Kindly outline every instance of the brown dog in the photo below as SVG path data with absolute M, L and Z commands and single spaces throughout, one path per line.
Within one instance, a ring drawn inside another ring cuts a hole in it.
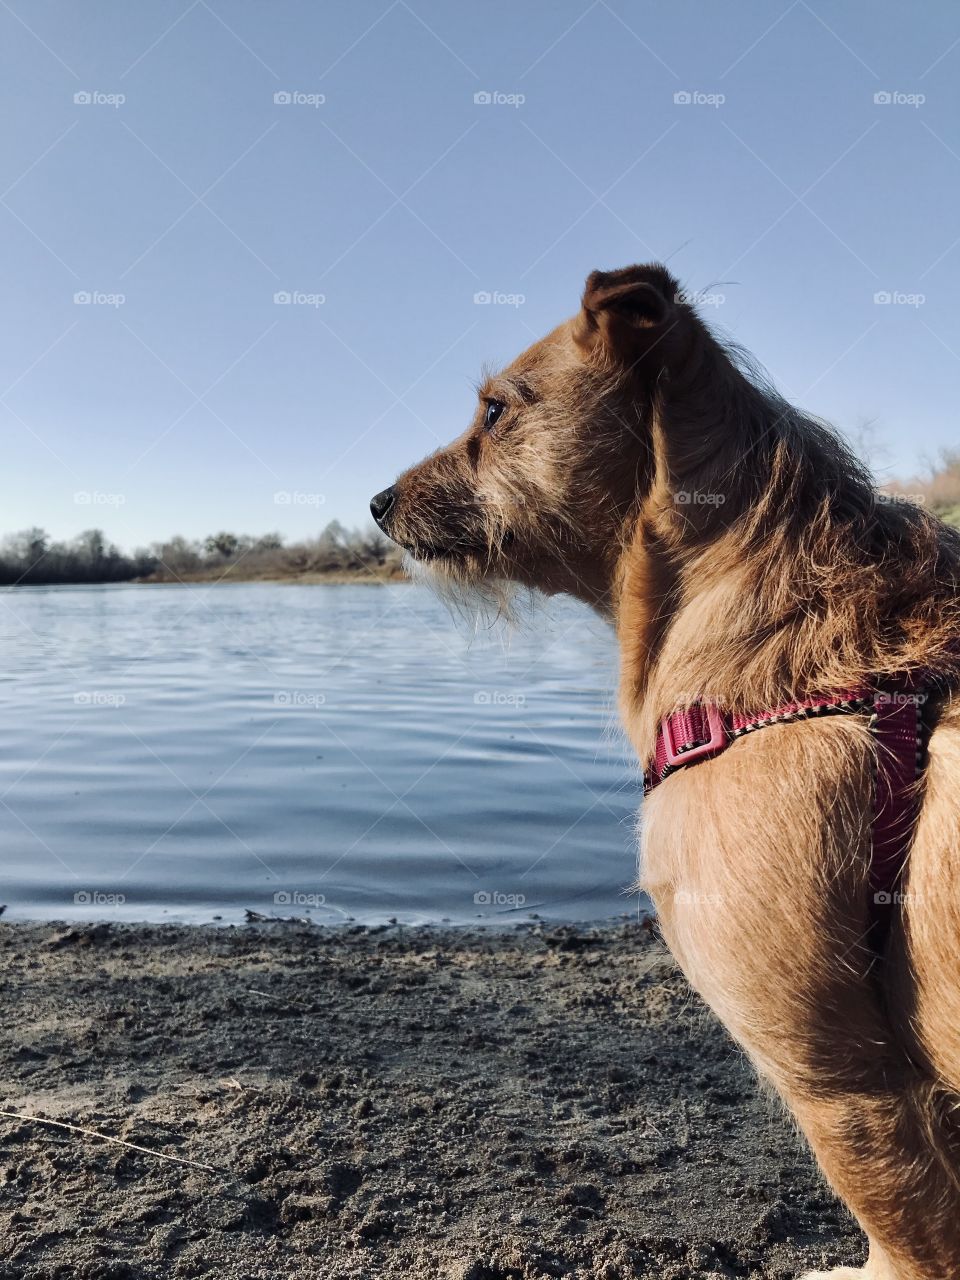
M 735 713 L 924 669 L 954 688 L 960 678 L 960 536 L 911 505 L 885 501 L 838 438 L 780 399 L 709 333 L 662 266 L 643 266 L 589 276 L 580 311 L 482 386 L 476 418 L 459 440 L 407 472 L 370 505 L 382 528 L 445 581 L 466 586 L 505 582 L 576 595 L 613 621 L 621 648 L 621 715 L 642 763 L 652 759 L 659 721 L 673 711 L 707 699 Z M 846 715 L 775 726 L 738 740 L 724 754 L 671 775 L 644 804 L 641 846 L 642 883 L 655 901 L 665 937 L 687 975 L 792 1110 L 832 1183 L 870 1237 L 868 1266 L 829 1274 L 875 1280 L 959 1280 L 960 1264 L 960 704 L 944 693 L 929 710 L 932 731 L 922 797 L 898 908 L 880 955 L 868 937 L 873 780 L 878 750 L 865 716 Z

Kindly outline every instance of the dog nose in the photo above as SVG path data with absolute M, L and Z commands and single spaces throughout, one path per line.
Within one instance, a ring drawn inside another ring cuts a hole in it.
M 385 519 L 395 503 L 396 495 L 395 486 L 391 486 L 377 494 L 370 500 L 370 509 L 374 519 L 379 526 L 383 528 Z

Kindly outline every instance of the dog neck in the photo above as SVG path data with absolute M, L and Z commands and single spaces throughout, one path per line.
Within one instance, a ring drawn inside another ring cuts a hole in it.
M 620 702 L 626 725 L 639 750 L 647 749 L 661 716 L 702 699 L 744 712 L 807 694 L 857 686 L 875 677 L 918 668 L 957 671 L 956 637 L 960 635 L 960 537 L 919 507 L 885 501 L 873 488 L 869 476 L 837 436 L 733 371 L 714 403 L 717 416 L 709 422 L 702 401 L 690 404 L 691 381 L 669 385 L 659 399 L 652 424 L 654 478 L 625 537 L 611 595 L 621 654 Z M 738 398 L 737 377 L 748 391 Z

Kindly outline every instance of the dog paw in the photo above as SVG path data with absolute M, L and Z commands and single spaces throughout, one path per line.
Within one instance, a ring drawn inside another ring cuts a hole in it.
M 799 1280 L 866 1280 L 868 1273 L 862 1268 L 841 1267 L 827 1271 L 806 1272 Z

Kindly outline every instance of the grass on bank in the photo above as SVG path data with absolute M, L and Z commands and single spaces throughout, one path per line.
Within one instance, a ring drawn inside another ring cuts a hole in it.
M 402 578 L 401 553 L 379 530 L 354 531 L 332 521 L 316 538 L 287 543 L 279 533 L 255 537 L 222 532 L 194 542 L 179 536 L 127 555 L 107 540 L 101 530 L 88 530 L 70 542 L 53 542 L 42 529 L 34 528 L 9 537 L 0 546 L 0 585 L 37 585 L 103 583 L 134 581 L 158 583 L 228 581 L 376 581 Z

